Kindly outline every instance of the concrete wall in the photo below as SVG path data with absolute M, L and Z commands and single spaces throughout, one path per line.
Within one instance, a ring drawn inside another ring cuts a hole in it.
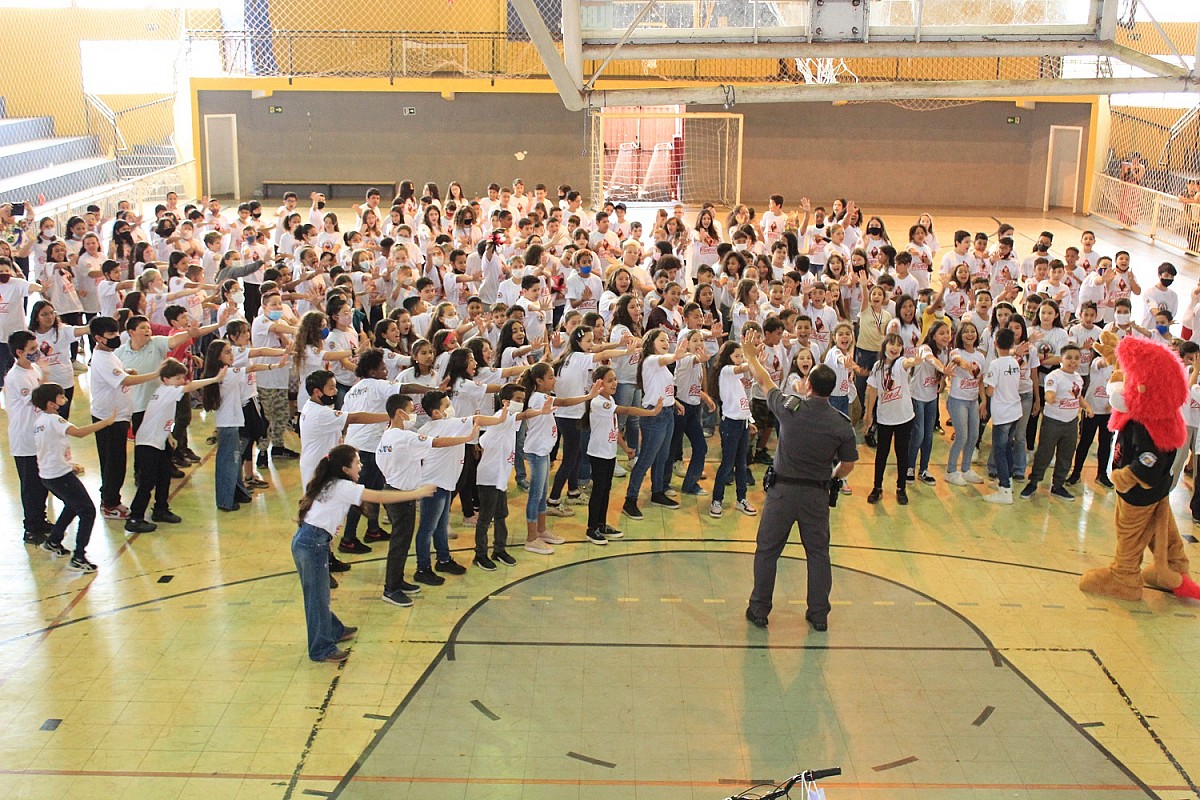
M 458 179 L 469 194 L 482 194 L 488 182 L 522 177 L 527 185 L 568 183 L 586 193 L 590 184 L 584 118 L 565 111 L 556 95 L 458 94 L 453 102 L 428 93 L 280 92 L 256 101 L 245 91 L 200 91 L 198 114 L 234 113 L 238 118 L 241 197 L 250 198 L 269 180 L 370 182 L 384 188 L 404 178 L 445 184 Z M 737 106 L 744 117 L 742 198 L 759 207 L 773 191 L 783 193 L 791 206 L 803 194 L 822 204 L 839 195 L 867 204 L 1041 209 L 1050 125 L 1078 125 L 1088 134 L 1089 108 L 1086 104 L 1040 104 L 1033 110 L 1016 109 L 1011 103 L 982 103 L 929 112 L 912 112 L 884 103 L 838 106 L 812 104 Z M 1006 124 L 1008 116 L 1021 116 L 1020 125 Z M 283 114 L 269 114 L 270 106 L 282 106 Z M 403 107 L 415 107 L 416 115 L 402 115 Z

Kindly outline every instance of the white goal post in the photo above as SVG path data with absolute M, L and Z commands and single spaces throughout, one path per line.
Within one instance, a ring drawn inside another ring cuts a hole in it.
M 601 111 L 593 114 L 590 139 L 592 204 L 597 208 L 607 199 L 614 202 L 677 203 L 696 207 L 708 201 L 727 208 L 740 203 L 743 115 L 732 113 L 677 113 L 657 111 Z

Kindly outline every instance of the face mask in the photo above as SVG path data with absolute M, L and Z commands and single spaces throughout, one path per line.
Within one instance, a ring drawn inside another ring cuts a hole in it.
M 244 300 L 244 294 L 239 292 L 229 295 L 231 301 L 237 304 L 241 304 Z
M 1131 316 L 1129 313 L 1117 312 L 1115 314 L 1115 318 L 1116 324 L 1121 325 L 1125 325 L 1129 323 Z
M 1124 389 L 1124 382 L 1109 382 L 1106 386 L 1106 390 L 1109 397 L 1109 402 L 1113 409 L 1122 413 L 1127 413 L 1127 408 L 1124 399 L 1123 391 Z
M 48 239 L 56 237 L 57 231 L 55 227 L 51 227 L 43 230 L 43 237 Z
M 927 303 L 918 303 L 917 308 L 917 314 L 919 318 L 923 316 L 927 308 Z
M 36 363 L 42 358 L 42 353 L 38 349 L 27 354 L 26 358 L 31 364 Z
M 457 316 L 443 319 L 444 327 L 452 329 L 457 329 L 462 323 L 461 318 Z
M 1174 282 L 1174 278 L 1165 276 L 1160 278 L 1160 282 L 1164 287 L 1168 287 Z
M 579 271 L 582 276 L 589 276 L 592 268 L 590 264 L 579 265 Z
M 184 232 L 180 235 L 182 239 L 187 240 L 192 238 L 192 233 L 190 232 Z
M 327 326 L 321 329 L 320 333 L 322 340 L 327 339 L 330 334 L 330 330 Z
M 443 266 L 444 262 L 444 259 L 439 257 L 434 257 L 432 260 L 433 265 L 437 267 Z
M 242 263 L 240 260 L 235 260 L 228 262 L 227 266 L 231 268 L 237 268 L 241 267 Z
M 871 226 L 867 228 L 867 233 L 872 236 L 880 236 L 882 233 L 882 228 L 877 226 Z
M 115 349 L 120 346 L 121 339 L 119 335 L 116 335 L 105 338 L 105 345 L 111 349 Z
M 1156 329 L 1159 334 L 1163 336 L 1166 336 L 1169 330 L 1169 325 L 1155 325 Z
M 0 273 L 0 284 L 5 284 L 9 282 L 12 276 L 11 274 L 7 273 Z
M 326 204 L 325 201 L 318 201 L 317 206 L 318 209 L 324 209 Z
M 406 420 L 402 424 L 402 429 L 410 431 L 416 429 L 416 420 L 411 418 Z
M 745 252 L 748 248 L 747 244 L 737 243 L 739 244 L 734 244 L 733 249 L 738 252 Z
M 321 404 L 327 406 L 331 406 L 335 405 L 336 401 L 336 395 L 330 396 L 323 393 L 319 396 L 319 400 Z
M 455 412 L 452 406 L 446 408 L 443 412 L 443 419 L 447 419 L 447 420 L 455 418 Z
M 277 321 L 283 317 L 283 312 L 280 310 L 275 310 L 273 311 L 267 311 L 266 314 L 267 318 L 272 321 Z
M 508 409 L 511 414 L 517 414 L 521 413 L 524 409 L 524 403 L 515 401 L 510 401 L 509 404 Z

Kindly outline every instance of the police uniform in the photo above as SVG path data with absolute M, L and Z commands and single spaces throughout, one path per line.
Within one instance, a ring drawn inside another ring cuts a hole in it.
M 815 396 L 806 400 L 787 398 L 777 387 L 768 394 L 767 403 L 778 421 L 778 445 L 774 461 L 777 482 L 768 490 L 758 530 L 754 567 L 754 588 L 749 601 L 748 615 L 765 620 L 771 611 L 778 561 L 794 524 L 799 525 L 801 541 L 807 554 L 808 576 L 807 617 L 810 621 L 824 623 L 830 610 L 829 599 L 832 578 L 829 554 L 829 496 L 833 466 L 839 462 L 855 462 L 858 457 L 854 431 L 848 418 L 829 404 L 828 398 Z

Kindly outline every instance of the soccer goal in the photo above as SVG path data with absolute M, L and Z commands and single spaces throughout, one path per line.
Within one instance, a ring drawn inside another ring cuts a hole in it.
M 601 111 L 593 115 L 591 133 L 591 200 L 597 208 L 605 200 L 629 202 L 675 203 L 696 207 L 708 201 L 724 207 L 740 203 L 743 116 L 735 113 L 691 113 L 636 110 L 625 111 Z

